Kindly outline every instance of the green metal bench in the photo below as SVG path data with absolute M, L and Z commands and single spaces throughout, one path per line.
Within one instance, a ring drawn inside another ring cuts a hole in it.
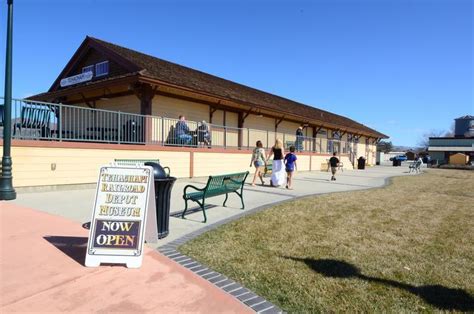
M 200 188 L 190 185 L 185 186 L 183 194 L 183 198 L 185 201 L 185 208 L 182 214 L 183 219 L 188 208 L 188 201 L 190 200 L 199 204 L 203 212 L 204 218 L 204 223 L 207 222 L 207 218 L 205 210 L 205 202 L 206 198 L 222 195 L 226 195 L 223 205 L 225 207 L 229 193 L 235 193 L 240 197 L 243 209 L 245 208 L 243 198 L 243 187 L 249 172 L 245 172 L 215 176 L 210 176 L 205 187 L 204 188 Z M 193 189 L 196 191 L 188 192 L 188 189 Z
M 158 159 L 114 159 L 114 161 L 117 165 L 124 166 L 134 166 L 138 164 L 143 164 L 146 162 L 154 162 L 160 164 L 160 160 Z M 164 170 L 168 178 L 170 175 L 170 168 L 168 167 L 163 167 Z

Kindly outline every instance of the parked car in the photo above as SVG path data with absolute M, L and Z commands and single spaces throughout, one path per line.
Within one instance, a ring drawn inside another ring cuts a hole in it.
M 405 155 L 396 155 L 398 156 L 392 157 L 388 160 L 393 161 L 395 159 L 401 161 L 405 161 L 407 160 L 407 156 Z

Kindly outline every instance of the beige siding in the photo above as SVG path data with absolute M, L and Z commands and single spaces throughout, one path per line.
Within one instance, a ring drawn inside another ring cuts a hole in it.
M 226 114 L 225 121 L 226 119 L 225 124 L 228 128 L 229 127 L 237 128 L 238 126 L 238 114 L 234 112 L 228 112 L 227 110 Z
M 100 100 L 96 101 L 96 108 L 99 109 L 115 111 L 119 111 L 123 112 L 128 113 L 140 114 L 140 102 L 138 98 L 134 95 L 128 95 L 130 96 L 117 97 L 112 99 L 104 100 Z
M 245 119 L 244 123 L 244 127 L 247 128 L 261 130 L 275 131 L 275 119 L 270 118 L 266 117 L 258 117 L 257 115 L 251 114 Z
M 328 130 L 324 128 L 323 128 L 318 132 L 317 137 L 318 138 L 327 138 L 327 134 L 323 134 L 320 132 L 328 132 Z
M 154 97 L 152 103 L 152 115 L 166 117 L 166 118 L 177 119 L 181 115 L 185 115 L 188 120 L 197 122 L 202 120 L 209 121 L 209 106 L 201 104 L 183 100 L 159 95 Z
M 327 165 L 329 157 L 327 156 L 312 156 L 312 170 L 318 170 L 322 171 L 327 170 Z
M 238 129 L 234 129 L 232 128 L 226 130 L 225 139 L 226 137 L 226 147 L 233 148 L 237 148 L 238 146 L 238 139 L 239 133 Z
M 180 177 L 189 177 L 191 164 L 191 152 L 152 151 L 142 150 L 133 151 L 121 150 L 74 148 L 56 148 L 18 147 L 12 147 L 14 187 L 92 183 L 97 181 L 98 170 L 100 166 L 108 164 L 117 158 L 130 159 L 159 159 L 162 165 L 170 167 L 173 176 Z M 213 174 L 218 174 L 245 171 L 253 171 L 253 168 L 249 168 L 250 154 L 194 152 L 194 176 L 207 176 Z M 330 156 L 316 156 L 298 155 L 298 171 L 308 171 L 310 167 L 313 171 L 321 169 L 321 165 L 326 164 Z M 345 169 L 351 169 L 352 165 L 347 157 L 340 157 Z
M 222 110 L 216 110 L 213 114 L 212 123 L 213 125 L 217 125 L 222 126 L 224 125 L 224 111 Z
M 272 144 L 273 146 L 273 142 L 267 141 L 267 134 L 269 134 L 265 131 L 261 130 L 250 129 L 249 132 L 249 139 L 251 147 L 254 147 L 256 142 L 259 141 L 261 141 L 263 145 L 264 148 L 271 147 Z
M 300 171 L 309 171 L 310 169 L 310 156 L 302 155 L 297 155 L 297 170 Z
M 251 155 L 249 154 L 236 154 L 214 153 L 194 153 L 194 175 L 198 177 L 205 176 L 214 175 L 237 172 L 250 171 L 254 171 L 249 166 Z
M 327 171 L 328 167 L 328 162 L 330 158 L 330 156 L 311 156 L 312 167 L 311 167 L 313 171 Z M 343 163 L 343 167 L 345 170 L 349 170 L 353 169 L 353 168 L 352 164 L 347 156 L 338 156 L 339 160 Z
M 289 138 L 286 140 L 295 141 L 296 131 L 300 125 L 300 124 L 295 123 L 286 121 L 282 121 L 278 126 L 278 132 L 285 133 L 287 138 L 289 136 L 293 138 Z
M 95 183 L 97 180 L 99 166 L 112 162 L 115 158 L 160 159 L 161 164 L 170 167 L 173 175 L 179 177 L 189 177 L 189 170 L 190 154 L 185 152 L 130 151 L 118 150 L 83 149 L 59 148 L 12 147 L 12 156 L 14 161 L 13 176 L 14 185 L 19 187 L 24 186 L 56 185 L 67 184 Z M 51 170 L 54 165 L 56 170 Z

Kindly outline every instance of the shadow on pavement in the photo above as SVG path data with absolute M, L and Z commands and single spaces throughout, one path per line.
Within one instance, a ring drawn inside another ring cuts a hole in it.
M 194 206 L 196 207 L 191 207 L 187 210 L 187 214 L 186 215 L 192 214 L 198 212 L 202 212 L 201 208 L 198 206 Z M 170 213 L 170 217 L 179 218 L 181 218 L 181 216 L 184 210 L 179 210 L 181 211 L 175 211 Z M 207 210 L 213 208 L 218 207 L 218 205 L 210 204 L 208 204 L 204 206 L 206 211 Z
M 45 236 L 43 238 L 72 259 L 78 263 L 82 266 L 86 265 L 85 264 L 85 259 L 87 247 L 88 237 L 79 237 L 57 236 Z
M 464 290 L 445 287 L 441 285 L 434 285 L 416 286 L 388 279 L 367 276 L 363 275 L 357 267 L 349 263 L 342 261 L 330 259 L 322 259 L 300 258 L 282 256 L 285 258 L 304 263 L 314 271 L 327 277 L 336 278 L 353 278 L 377 283 L 407 291 L 421 298 L 426 302 L 436 307 L 441 310 L 454 310 L 467 312 L 474 311 L 474 299 L 469 293 Z
M 334 185 L 340 185 L 358 187 L 366 188 L 370 188 L 374 187 L 370 185 L 361 185 L 357 184 L 343 183 L 338 182 L 330 181 L 328 178 L 327 180 L 323 179 L 319 179 L 301 178 L 296 178 L 293 180 L 298 181 L 315 182 L 319 182 Z

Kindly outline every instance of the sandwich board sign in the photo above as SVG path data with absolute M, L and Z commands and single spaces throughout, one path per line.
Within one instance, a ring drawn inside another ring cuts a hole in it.
M 89 267 L 97 267 L 102 263 L 126 264 L 127 268 L 137 268 L 141 266 L 143 258 L 144 241 L 156 242 L 158 236 L 156 223 L 155 200 L 153 168 L 149 166 L 102 166 L 100 170 L 94 206 L 92 214 L 85 264 Z

